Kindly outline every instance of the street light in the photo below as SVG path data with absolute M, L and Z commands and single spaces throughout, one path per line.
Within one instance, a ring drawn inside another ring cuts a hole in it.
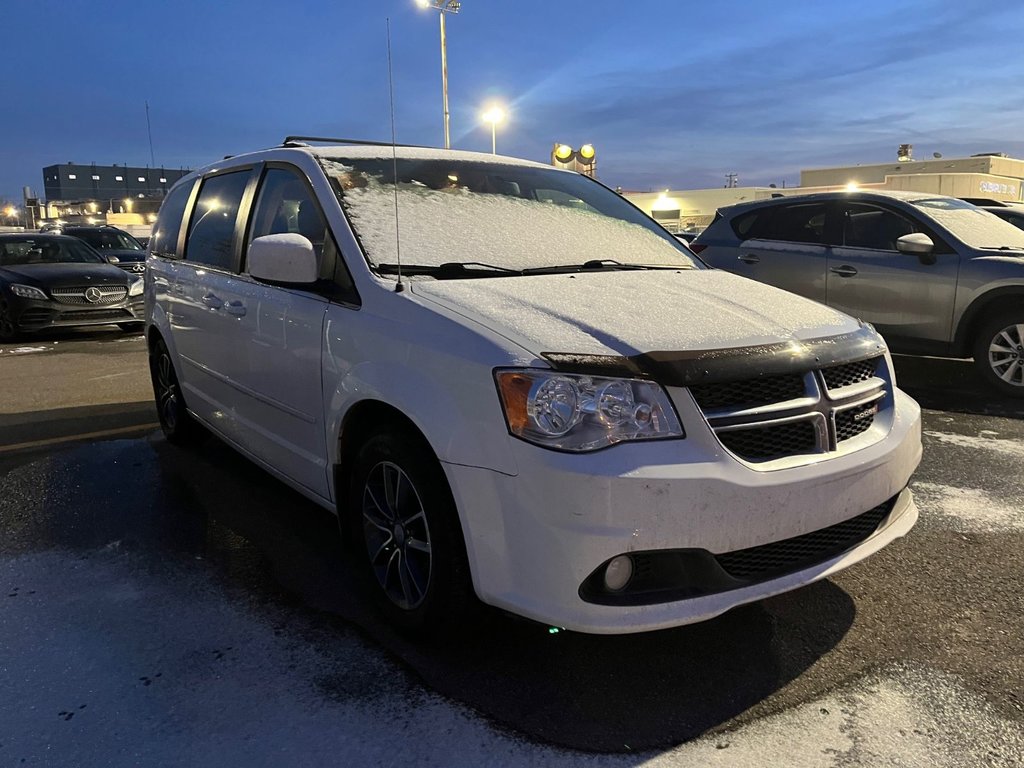
M 445 148 L 450 149 L 450 143 L 447 72 L 446 33 L 445 13 L 457 14 L 461 6 L 460 0 L 416 0 L 418 6 L 425 9 L 434 8 L 440 12 L 440 31 L 443 99 L 444 130 Z
M 492 142 L 492 154 L 496 154 L 496 125 L 505 120 L 506 114 L 503 108 L 497 105 L 493 105 L 481 115 L 482 120 L 491 124 Z

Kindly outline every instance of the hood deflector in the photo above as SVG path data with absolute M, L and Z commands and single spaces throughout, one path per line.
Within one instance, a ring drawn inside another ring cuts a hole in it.
M 856 332 L 810 340 L 792 340 L 762 345 L 687 352 L 653 352 L 628 356 L 602 355 L 585 355 L 549 352 L 540 354 L 556 371 L 589 375 L 651 379 L 663 385 L 676 387 L 733 381 L 789 373 L 800 373 L 839 364 L 856 362 L 878 356 L 886 350 L 884 339 L 870 326 L 863 324 Z

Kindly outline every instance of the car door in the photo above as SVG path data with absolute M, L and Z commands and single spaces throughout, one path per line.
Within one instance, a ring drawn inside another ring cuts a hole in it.
M 233 411 L 247 449 L 273 468 L 323 497 L 328 497 L 328 471 L 321 368 L 322 341 L 329 296 L 337 284 L 333 279 L 337 250 L 315 195 L 303 174 L 295 167 L 273 164 L 262 169 L 246 243 L 266 234 L 300 233 L 313 243 L 324 279 L 308 286 L 285 286 L 261 282 L 248 274 L 243 260 L 241 272 L 218 294 L 230 319 L 234 341 L 227 375 L 237 390 Z
M 254 168 L 250 166 L 221 171 L 202 178 L 188 224 L 183 259 L 176 265 L 172 290 L 175 298 L 170 323 L 181 370 L 181 384 L 189 407 L 205 421 L 228 438 L 238 440 L 242 436 L 236 418 L 236 409 L 239 393 L 231 374 L 237 366 L 238 325 L 234 308 L 228 306 L 226 299 L 237 276 L 241 241 L 244 234 L 244 212 L 252 195 Z
M 948 342 L 950 338 L 959 262 L 959 256 L 924 223 L 912 215 L 880 203 L 854 200 L 840 202 L 842 244 L 833 248 L 828 259 L 827 304 L 871 323 L 897 348 L 911 348 L 924 342 Z M 920 231 L 932 238 L 935 248 L 931 255 L 923 257 L 899 252 L 896 248 L 897 237 Z
M 728 265 L 715 264 L 743 276 L 787 290 L 823 303 L 826 297 L 827 225 L 830 205 L 828 201 L 803 201 L 768 206 L 758 211 L 755 218 L 747 223 L 746 239 L 741 242 L 734 262 Z

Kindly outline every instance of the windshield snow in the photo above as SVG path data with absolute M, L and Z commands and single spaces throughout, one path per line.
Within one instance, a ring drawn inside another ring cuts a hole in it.
M 909 201 L 967 245 L 976 248 L 996 249 L 1001 248 L 1024 249 L 1024 231 L 992 214 L 969 203 L 951 198 L 929 198 Z
M 514 270 L 576 265 L 593 260 L 609 260 L 627 265 L 644 265 L 689 268 L 699 263 L 679 242 L 615 193 L 579 175 L 537 167 L 445 159 L 398 159 L 398 183 L 395 186 L 392 159 L 335 158 L 322 161 L 328 174 L 336 184 L 340 198 L 372 265 L 396 263 L 396 186 L 402 265 L 438 266 L 450 262 L 479 263 Z

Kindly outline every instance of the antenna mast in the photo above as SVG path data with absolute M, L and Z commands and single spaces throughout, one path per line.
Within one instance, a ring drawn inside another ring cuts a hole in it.
M 147 128 L 151 158 L 151 168 L 155 168 L 155 161 L 152 138 L 150 118 L 148 100 L 145 100 L 145 107 L 147 123 Z
M 398 194 L 397 158 L 395 126 L 394 93 L 392 71 L 392 62 L 390 28 L 390 18 L 386 17 L 388 73 L 391 131 L 392 135 L 393 177 L 396 241 L 397 282 L 395 292 L 404 292 L 401 270 L 399 217 Z

